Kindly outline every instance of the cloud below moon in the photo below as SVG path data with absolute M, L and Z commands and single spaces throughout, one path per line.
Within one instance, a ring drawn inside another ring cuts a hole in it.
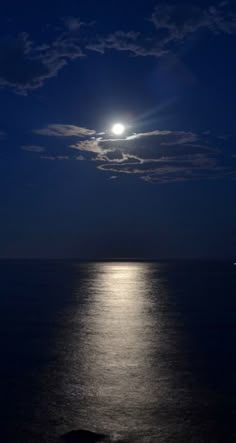
M 117 138 L 105 133 L 101 136 L 97 134 L 95 130 L 69 125 L 49 125 L 49 127 L 34 131 L 37 135 L 50 136 L 79 137 L 74 143 L 69 144 L 69 148 L 80 152 L 73 158 L 93 162 L 99 170 L 116 176 L 121 175 L 132 175 L 152 183 L 167 183 L 179 181 L 184 181 L 208 179 L 217 179 L 225 177 L 236 178 L 236 161 L 234 152 L 227 150 L 225 144 L 230 142 L 224 137 L 214 137 L 208 131 L 200 134 L 189 131 L 155 130 L 147 132 L 137 133 Z
M 94 154 L 91 160 L 98 163 L 97 167 L 101 170 L 118 174 L 131 174 L 150 182 L 161 183 L 176 181 L 193 180 L 191 179 L 218 177 L 230 172 L 230 167 L 222 168 L 220 165 L 220 158 L 221 154 L 219 148 L 211 146 L 206 136 L 196 134 L 191 132 L 177 131 L 156 131 L 134 134 L 122 139 L 114 139 L 102 137 L 79 141 L 79 142 L 69 146 L 89 155 Z

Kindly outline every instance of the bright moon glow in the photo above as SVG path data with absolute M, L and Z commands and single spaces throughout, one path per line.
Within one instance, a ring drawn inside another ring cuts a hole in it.
M 120 123 L 115 123 L 117 124 L 114 124 L 112 128 L 112 132 L 116 135 L 120 135 L 123 134 L 125 130 L 125 126 L 124 125 Z

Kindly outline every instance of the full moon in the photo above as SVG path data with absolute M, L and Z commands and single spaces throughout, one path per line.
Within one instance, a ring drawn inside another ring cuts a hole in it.
M 120 135 L 123 134 L 125 130 L 125 126 L 124 125 L 120 123 L 115 123 L 117 124 L 114 124 L 112 128 L 112 132 L 116 135 Z

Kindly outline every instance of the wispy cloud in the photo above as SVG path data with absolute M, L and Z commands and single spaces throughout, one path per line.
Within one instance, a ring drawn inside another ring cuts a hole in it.
M 92 33 L 88 30 L 93 23 L 84 23 L 77 17 L 68 17 L 63 19 L 63 27 L 59 28 L 51 39 L 35 43 L 26 31 L 10 37 L 4 35 L 0 40 L 0 87 L 7 87 L 19 94 L 26 94 L 43 86 L 45 81 L 56 76 L 60 70 L 75 60 L 82 58 L 93 50 L 103 54 L 110 50 L 129 53 L 136 56 L 143 56 L 161 57 L 167 53 L 174 51 L 177 45 L 183 43 L 189 36 L 201 31 L 216 34 L 224 34 L 231 35 L 236 33 L 236 14 L 230 11 L 228 2 L 223 1 L 215 6 L 207 7 L 194 6 L 188 2 L 175 4 L 171 2 L 162 2 L 157 5 L 148 18 L 149 27 L 145 33 L 138 30 L 116 30 L 107 34 L 97 34 L 95 26 Z
M 33 130 L 33 133 L 44 136 L 56 136 L 61 137 L 86 136 L 95 135 L 96 131 L 86 128 L 73 125 L 57 124 L 51 124 L 46 127 L 41 129 L 37 129 Z
M 169 183 L 179 181 L 218 179 L 227 177 L 236 178 L 236 167 L 235 152 L 232 147 L 232 138 L 219 135 L 215 136 L 209 131 L 202 132 L 165 130 L 156 129 L 151 131 L 135 133 L 129 132 L 126 137 L 120 138 L 111 135 L 110 131 L 106 133 L 97 133 L 96 130 L 72 125 L 55 124 L 33 131 L 38 135 L 54 137 L 72 137 L 77 139 L 67 147 L 75 152 L 69 155 L 48 154 L 40 156 L 41 160 L 61 160 L 90 161 L 101 171 L 109 173 L 111 178 L 116 178 L 121 175 L 132 175 L 151 183 Z M 38 145 L 22 146 L 23 149 L 34 152 L 41 152 L 42 147 Z
M 60 155 L 55 158 L 58 160 L 63 160 L 61 161 L 65 160 L 69 160 L 69 156 L 64 155 Z
M 209 179 L 227 177 L 236 177 L 236 162 L 232 164 L 232 156 L 224 154 L 224 150 L 219 143 L 219 138 L 207 135 L 184 131 L 165 131 L 155 130 L 155 131 L 132 134 L 122 139 L 111 138 L 106 136 L 96 138 L 92 137 L 86 140 L 79 141 L 69 146 L 84 153 L 84 156 L 87 151 L 87 158 L 97 164 L 97 168 L 103 171 L 110 172 L 117 174 L 127 174 L 134 175 L 148 182 L 157 183 L 164 183 L 178 181 L 183 181 Z
M 117 31 L 113 33 L 106 36 L 98 36 L 94 38 L 94 41 L 87 44 L 86 48 L 90 50 L 98 52 L 104 54 L 108 50 L 113 50 L 125 52 L 128 52 L 137 56 L 151 56 L 160 57 L 167 53 L 166 49 L 161 46 L 154 38 L 147 37 L 139 32 L 130 31 L 126 32 L 122 31 Z
M 177 42 L 183 40 L 189 35 L 200 30 L 204 30 L 212 32 L 216 34 L 221 32 L 229 34 L 232 34 L 236 32 L 236 15 L 226 9 L 227 4 L 223 3 L 219 3 L 218 5 L 204 8 L 199 6 L 194 5 L 188 2 L 178 3 L 178 5 L 165 2 L 162 2 L 156 6 L 151 18 L 151 22 L 154 24 L 156 31 L 162 33 L 162 44 L 165 45 L 173 42 Z
M 47 79 L 55 77 L 60 70 L 71 61 L 84 56 L 83 52 L 80 47 L 78 35 L 74 37 L 71 33 L 63 32 L 51 42 L 45 42 L 39 45 L 34 43 L 26 32 L 24 32 L 12 38 L 7 37 L 0 40 L 0 87 L 9 87 L 17 93 L 23 95 L 42 86 Z
M 24 145 L 20 148 L 22 148 L 22 150 L 30 152 L 40 153 L 45 152 L 46 149 L 44 147 L 36 145 Z
M 56 157 L 51 155 L 44 155 L 39 157 L 41 158 L 39 159 L 52 161 L 56 160 Z
M 79 17 L 77 17 L 69 16 L 64 19 L 64 22 L 65 26 L 69 32 L 76 32 L 80 31 L 81 28 L 84 24 L 85 23 L 81 21 Z
M 184 42 L 189 36 L 200 31 L 205 31 L 216 35 L 222 33 L 231 35 L 236 33 L 236 15 L 228 9 L 226 2 L 222 2 L 215 6 L 205 7 L 196 6 L 188 2 L 175 4 L 166 2 L 161 2 L 155 8 L 149 20 L 151 26 L 148 33 L 129 31 L 116 31 L 108 35 L 98 36 L 94 37 L 93 41 L 86 45 L 87 49 L 93 50 L 103 54 L 108 50 L 125 51 L 137 56 L 151 56 L 160 57 L 174 50 L 177 44 Z
M 49 155 L 44 155 L 39 157 L 41 158 L 39 159 L 44 160 L 53 161 L 57 160 L 61 161 L 68 160 L 71 158 L 68 156 L 61 155 L 57 156 Z
M 117 176 L 111 176 L 110 175 L 109 180 L 115 180 L 119 177 Z

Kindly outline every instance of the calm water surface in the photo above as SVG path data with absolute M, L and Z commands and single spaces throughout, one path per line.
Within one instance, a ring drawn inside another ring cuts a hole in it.
M 54 442 L 62 435 L 74 429 L 87 429 L 91 431 L 106 433 L 108 441 L 149 443 L 236 442 L 236 270 L 232 263 L 208 262 L 151 263 L 127 262 L 88 263 L 28 261 L 6 262 L 0 263 L 0 338 L 1 354 L 0 373 L 1 405 L 1 441 L 5 443 L 12 442 Z

